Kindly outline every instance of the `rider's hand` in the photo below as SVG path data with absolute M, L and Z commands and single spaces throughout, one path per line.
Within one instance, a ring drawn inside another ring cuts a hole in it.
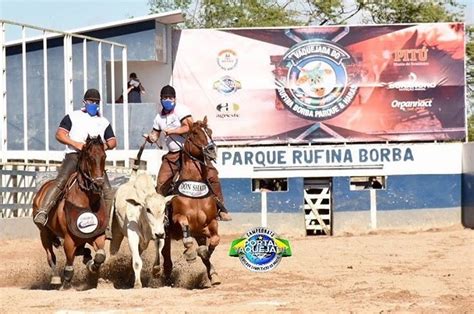
M 75 142 L 73 146 L 79 151 L 81 151 L 84 145 L 83 143 L 79 142 Z
M 156 133 L 154 132 L 149 133 L 151 134 L 143 134 L 143 137 L 145 137 L 146 141 L 152 144 L 156 142 L 158 139 L 158 137 Z

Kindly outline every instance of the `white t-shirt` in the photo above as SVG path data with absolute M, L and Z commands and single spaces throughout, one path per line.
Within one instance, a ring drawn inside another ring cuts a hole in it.
M 113 130 L 109 122 L 106 118 L 99 116 L 90 116 L 87 112 L 80 110 L 76 110 L 64 117 L 60 123 L 59 127 L 69 132 L 69 137 L 75 141 L 85 143 L 88 136 L 94 137 L 100 135 L 104 143 L 108 140 L 115 137 Z M 65 153 L 78 152 L 75 148 L 69 145 L 66 145 Z
M 153 123 L 153 129 L 157 131 L 162 131 L 168 129 L 172 129 L 180 127 L 182 125 L 182 121 L 186 118 L 191 117 L 191 112 L 189 108 L 185 106 L 177 103 L 174 109 L 171 113 L 165 115 L 161 112 L 158 114 L 156 116 Z M 167 148 L 171 152 L 181 151 L 185 139 L 183 135 L 171 134 L 173 135 L 166 136 L 165 140 Z

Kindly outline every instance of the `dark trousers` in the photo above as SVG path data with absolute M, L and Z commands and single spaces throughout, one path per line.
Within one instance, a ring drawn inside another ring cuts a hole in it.
M 55 183 L 52 189 L 49 190 L 42 202 L 41 208 L 47 212 L 49 212 L 53 205 L 57 202 L 59 197 L 61 193 L 64 189 L 71 174 L 76 171 L 79 158 L 79 153 L 70 153 L 66 154 L 61 166 L 58 171 L 58 174 L 54 182 Z M 104 200 L 108 209 L 110 209 L 114 196 L 114 192 L 111 186 L 106 173 L 104 173 L 104 183 L 103 190 Z

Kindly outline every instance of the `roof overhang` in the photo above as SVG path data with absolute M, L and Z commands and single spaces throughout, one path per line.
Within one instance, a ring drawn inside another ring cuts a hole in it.
M 49 38 L 53 38 L 61 36 L 61 34 L 81 34 L 111 28 L 143 22 L 154 20 L 160 23 L 168 25 L 181 23 L 184 22 L 184 16 L 180 10 L 166 12 L 153 14 L 116 21 L 107 23 L 94 25 L 65 31 L 51 30 L 46 30 L 51 32 L 45 37 Z M 6 42 L 6 46 L 14 46 L 22 43 L 21 39 Z M 27 43 L 37 41 L 42 39 L 42 36 L 34 36 L 36 37 L 27 38 L 26 41 Z M 23 25 L 15 22 L 5 21 L 14 24 L 19 25 Z M 24 24 L 28 27 L 30 25 Z M 35 26 L 32 27 L 39 29 Z

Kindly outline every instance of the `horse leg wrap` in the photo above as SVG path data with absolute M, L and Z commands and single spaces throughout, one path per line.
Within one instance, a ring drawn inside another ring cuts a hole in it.
M 183 238 L 189 238 L 190 236 L 190 234 L 189 225 L 185 225 L 183 228 Z
M 64 279 L 66 282 L 70 282 L 72 279 L 74 272 L 74 267 L 72 266 L 65 266 L 64 271 Z

